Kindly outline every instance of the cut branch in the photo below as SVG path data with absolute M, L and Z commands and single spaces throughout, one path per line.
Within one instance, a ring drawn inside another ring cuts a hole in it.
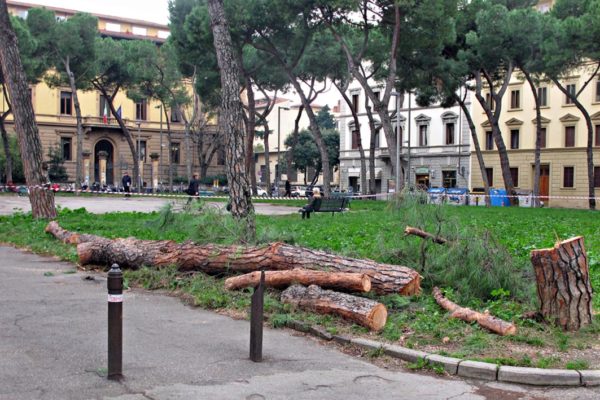
M 435 287 L 432 293 L 437 303 L 443 308 L 450 312 L 452 318 L 457 318 L 467 322 L 476 322 L 481 326 L 489 330 L 502 336 L 509 335 L 514 335 L 516 332 L 516 326 L 512 323 L 507 322 L 491 315 L 487 312 L 481 313 L 468 308 L 462 307 L 444 297 L 439 288 Z
M 387 318 L 387 310 L 384 305 L 373 300 L 351 295 L 328 290 L 324 290 L 314 284 L 307 288 L 299 285 L 294 285 L 282 292 L 281 299 L 283 303 L 291 304 L 299 308 L 316 312 L 323 314 L 332 314 L 337 315 L 366 327 L 372 330 L 377 331 L 381 330 L 385 325 Z
M 405 235 L 413 235 L 418 236 L 424 239 L 431 239 L 434 243 L 441 244 L 447 244 L 448 240 L 444 238 L 434 235 L 430 233 L 414 227 L 407 226 L 404 231 Z
M 316 285 L 325 288 L 353 292 L 369 292 L 371 288 L 371 280 L 367 275 L 358 273 L 349 273 L 333 272 L 315 271 L 303 269 L 294 269 L 285 271 L 269 271 L 265 272 L 265 282 L 266 286 L 277 288 L 286 288 L 294 284 L 300 284 L 305 286 Z M 251 273 L 226 279 L 225 284 L 225 288 L 229 290 L 235 290 L 247 287 L 253 287 L 258 285 L 261 273 L 256 271 Z
M 173 241 L 162 241 L 140 240 L 133 238 L 112 240 L 92 235 L 75 235 L 63 230 L 59 230 L 60 226 L 50 226 L 47 231 L 61 240 L 69 239 L 69 243 L 78 244 L 77 249 L 79 261 L 82 265 L 90 264 L 103 265 L 119 264 L 122 268 L 138 268 L 144 266 L 158 267 L 176 265 L 180 271 L 201 271 L 210 274 L 246 273 L 261 270 L 291 270 L 298 268 L 321 271 L 365 274 L 370 278 L 373 290 L 380 294 L 398 293 L 404 295 L 414 295 L 420 293 L 421 276 L 414 270 L 404 266 L 380 263 L 370 260 L 349 258 L 317 250 L 293 246 L 282 243 L 273 243 L 258 247 L 235 245 L 230 246 L 206 245 L 196 245 L 190 242 L 180 244 Z

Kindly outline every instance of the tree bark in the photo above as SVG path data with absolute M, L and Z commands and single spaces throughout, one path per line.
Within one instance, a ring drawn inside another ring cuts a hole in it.
M 245 273 L 261 270 L 291 270 L 297 268 L 322 271 L 366 274 L 371 280 L 372 288 L 376 293 L 383 294 L 398 293 L 404 295 L 414 295 L 420 293 L 421 276 L 415 271 L 407 267 L 397 265 L 378 263 L 371 260 L 350 258 L 315 250 L 278 243 L 257 247 L 235 245 L 231 246 L 198 245 L 188 242 L 180 244 L 172 241 L 161 241 L 139 240 L 132 238 L 112 240 L 92 235 L 69 236 L 56 222 L 48 225 L 47 231 L 61 240 L 65 237 L 69 237 L 69 243 L 78 244 L 77 250 L 81 264 L 109 265 L 116 262 L 123 268 L 138 268 L 145 265 L 157 267 L 176 265 L 181 271 L 198 270 L 210 274 Z
M 245 164 L 247 173 L 250 178 L 250 183 L 253 190 L 257 188 L 256 176 L 253 174 L 254 156 L 254 144 L 256 121 L 256 108 L 255 95 L 251 78 L 249 74 L 245 74 L 246 89 L 248 105 L 248 115 L 246 129 L 246 143 Z
M 214 41 L 221 78 L 221 108 L 219 116 L 219 125 L 225 134 L 226 154 L 226 166 L 228 182 L 230 191 L 231 216 L 243 223 L 244 235 L 247 241 L 254 241 L 256 234 L 254 215 L 254 210 L 251 200 L 251 190 L 245 163 L 245 148 L 243 114 L 243 107 L 239 96 L 240 68 L 235 55 L 222 0 L 209 0 L 208 5 Z
M 277 288 L 285 288 L 295 284 L 300 284 L 305 286 L 316 285 L 324 288 L 350 292 L 369 292 L 371 288 L 371 280 L 367 275 L 358 273 L 345 273 L 317 271 L 302 269 L 294 269 L 285 271 L 269 271 L 265 272 L 265 282 L 266 286 Z M 229 290 L 235 290 L 250 287 L 258 286 L 262 272 L 256 271 L 251 273 L 226 279 L 225 284 L 225 288 Z
M 267 185 L 267 192 L 272 196 L 272 185 L 271 181 L 270 162 L 270 149 L 269 140 L 270 132 L 268 122 L 266 119 L 263 124 L 264 128 L 264 146 L 265 168 L 265 175 L 264 179 Z
M 0 0 L 0 62 L 2 71 L 11 101 L 14 118 L 14 125 L 17 135 L 22 158 L 25 178 L 30 190 L 29 195 L 33 218 L 56 218 L 56 212 L 53 192 L 41 187 L 47 182 L 42 168 L 43 158 L 43 152 L 32 104 L 29 96 L 26 76 L 22 65 L 16 36 L 10 23 L 6 0 Z
M 471 135 L 472 140 L 481 174 L 484 185 L 486 206 L 490 207 L 491 201 L 489 196 L 490 192 L 490 186 L 484 161 L 480 145 L 477 134 L 476 128 L 471 115 L 470 108 L 466 106 L 465 100 L 455 95 L 456 99 L 464 113 L 468 123 Z
M 541 116 L 540 101 L 536 87 L 530 73 L 525 69 L 521 67 L 521 69 L 530 87 L 534 99 L 536 115 L 536 134 L 535 139 L 534 162 L 533 191 L 533 203 L 535 207 L 539 207 L 541 203 L 539 195 L 539 188 L 541 169 L 541 164 L 540 160 L 541 156 L 541 133 L 542 129 L 541 124 Z
M 469 322 L 476 322 L 481 326 L 489 330 L 502 336 L 516 334 L 517 329 L 515 325 L 493 316 L 487 312 L 481 313 L 468 308 L 461 307 L 443 296 L 439 288 L 435 287 L 432 292 L 433 295 L 437 303 L 443 308 L 450 312 L 452 318 L 457 318 Z
M 376 194 L 375 162 L 376 137 L 379 131 L 376 126 L 371 109 L 368 107 L 366 109 L 368 120 L 370 132 L 369 153 L 369 190 L 370 194 Z
M 347 294 L 322 289 L 318 286 L 312 285 L 307 288 L 299 285 L 294 285 L 283 291 L 280 299 L 284 303 L 291 304 L 299 308 L 312 311 L 323 314 L 332 314 L 340 316 L 345 319 L 355 322 L 374 331 L 379 331 L 384 327 L 387 319 L 387 310 L 384 305 L 373 300 Z
M 67 56 L 63 63 L 68 77 L 73 99 L 74 109 L 75 107 L 77 130 L 76 161 L 76 170 L 75 183 L 76 195 L 79 195 L 79 189 L 81 189 L 83 164 L 83 159 L 82 155 L 83 151 L 83 123 L 80 104 L 77 91 L 77 88 L 74 75 L 70 67 L 70 60 Z
M 584 246 L 584 238 L 579 236 L 557 243 L 553 248 L 531 251 L 531 261 L 534 268 L 541 313 L 546 318 L 554 322 L 565 330 L 576 331 L 592 322 L 592 290 L 589 278 L 589 268 Z

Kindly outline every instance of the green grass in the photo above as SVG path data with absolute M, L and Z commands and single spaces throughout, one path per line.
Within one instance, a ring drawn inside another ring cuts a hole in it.
M 470 324 L 449 318 L 447 313 L 438 306 L 426 290 L 421 296 L 407 297 L 391 295 L 376 298 L 387 306 L 389 312 L 387 324 L 379 335 L 380 339 L 434 352 L 473 359 L 485 359 L 504 365 L 530 365 L 544 368 L 574 365 L 581 367 L 580 359 L 567 359 L 568 352 L 573 349 L 585 350 L 598 340 L 600 325 L 596 323 L 576 333 L 566 333 L 543 324 L 519 319 L 522 313 L 536 308 L 529 252 L 536 248 L 551 247 L 556 240 L 583 234 L 590 264 L 590 275 L 594 292 L 600 291 L 600 213 L 582 210 L 464 207 L 445 207 L 446 218 L 455 219 L 461 229 L 478 234 L 483 229 L 488 229 L 512 258 L 519 278 L 526 283 L 525 294 L 516 300 L 511 287 L 498 287 L 485 299 L 473 298 L 463 305 L 483 311 L 487 310 L 502 318 L 515 321 L 518 327 L 518 335 L 510 337 L 499 337 Z M 417 249 L 421 239 L 403 236 L 405 217 L 402 212 L 389 210 L 386 203 L 373 201 L 352 201 L 351 212 L 341 215 L 317 214 L 309 220 L 302 220 L 296 215 L 276 217 L 257 215 L 257 235 L 262 242 L 279 240 L 310 248 L 326 250 L 349 256 L 372 259 L 382 262 L 396 262 L 397 258 L 390 251 L 404 241 Z M 59 222 L 65 229 L 113 238 L 133 236 L 142 239 L 211 242 L 226 244 L 234 241 L 235 222 L 224 217 L 206 214 L 180 217 L 176 225 L 161 224 L 164 213 L 116 213 L 93 215 L 81 210 L 60 210 Z M 233 293 L 223 290 L 223 279 L 197 274 L 181 276 L 174 268 L 153 269 L 144 268 L 125 272 L 126 284 L 150 289 L 165 289 L 183 294 L 193 304 L 210 309 L 222 309 L 245 313 L 249 306 L 251 289 Z M 46 221 L 35 221 L 26 213 L 8 217 L 0 217 L 0 241 L 28 248 L 37 253 L 55 255 L 64 260 L 77 262 L 76 247 L 62 244 L 43 232 Z M 265 312 L 272 326 L 281 327 L 292 319 L 320 325 L 331 333 L 360 335 L 368 332 L 362 327 L 344 322 L 338 318 L 293 310 L 278 301 L 278 292 L 268 290 L 265 300 Z M 448 286 L 447 295 L 452 299 L 460 282 Z M 300 206 L 304 200 L 284 200 L 284 204 Z M 595 311 L 600 311 L 600 296 L 596 296 L 593 303 Z M 422 213 L 436 213 L 435 207 L 423 206 Z M 548 354 L 560 352 L 560 359 Z

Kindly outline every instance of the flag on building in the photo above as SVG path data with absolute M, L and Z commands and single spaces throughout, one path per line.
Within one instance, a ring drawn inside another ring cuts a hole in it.
M 103 123 L 106 124 L 108 123 L 108 112 L 109 114 L 108 105 L 106 101 L 105 100 L 105 105 L 103 113 Z

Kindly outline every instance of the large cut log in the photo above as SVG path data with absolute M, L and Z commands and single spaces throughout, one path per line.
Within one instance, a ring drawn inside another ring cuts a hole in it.
M 282 271 L 265 271 L 265 285 L 279 289 L 288 287 L 294 284 L 298 284 L 306 286 L 315 285 L 325 288 L 353 292 L 369 292 L 371 288 L 371 280 L 367 275 L 358 273 L 348 273 L 317 271 L 302 269 L 297 269 Z M 258 271 L 225 279 L 225 288 L 229 290 L 235 290 L 248 287 L 254 287 L 258 285 L 262 274 Z
M 424 239 L 429 239 L 438 244 L 445 244 L 449 241 L 448 240 L 444 238 L 430 233 L 414 227 L 406 226 L 405 231 L 404 230 L 405 235 L 414 235 L 420 237 Z
M 365 274 L 370 278 L 373 291 L 380 294 L 398 293 L 405 295 L 414 295 L 420 293 L 420 285 L 421 277 L 416 271 L 404 266 L 380 263 L 370 260 L 345 257 L 321 251 L 298 247 L 282 243 L 273 243 L 263 246 L 240 246 L 196 245 L 190 242 L 180 244 L 173 241 L 160 241 L 140 240 L 133 238 L 112 240 L 92 235 L 75 235 L 72 240 L 77 240 L 77 250 L 80 264 L 110 265 L 115 262 L 123 268 L 138 268 L 145 265 L 159 267 L 174 265 L 181 271 L 197 270 L 210 274 L 246 273 L 261 270 L 290 270 L 298 268 L 321 271 Z M 54 227 L 49 233 L 58 232 Z M 68 233 L 62 232 L 63 237 Z
M 471 309 L 460 306 L 444 297 L 439 288 L 435 287 L 432 292 L 437 303 L 443 308 L 450 312 L 450 316 L 453 318 L 457 318 L 469 322 L 476 322 L 481 326 L 493 332 L 503 336 L 508 335 L 514 335 L 516 332 L 516 326 L 512 323 L 507 322 L 491 315 L 487 311 L 483 313 L 475 311 Z
M 592 322 L 592 290 L 589 277 L 589 267 L 584 245 L 584 238 L 579 236 L 555 244 L 553 248 L 531 251 L 531 260 L 535 272 L 538 296 L 540 301 L 540 311 L 544 317 L 566 330 L 575 331 Z
M 348 294 L 328 290 L 324 290 L 314 284 L 308 287 L 309 288 L 299 285 L 293 285 L 281 293 L 281 302 L 291 304 L 299 308 L 312 311 L 323 314 L 332 314 L 337 315 L 366 327 L 372 330 L 377 331 L 381 330 L 385 325 L 387 318 L 387 310 L 384 305 L 373 300 Z

